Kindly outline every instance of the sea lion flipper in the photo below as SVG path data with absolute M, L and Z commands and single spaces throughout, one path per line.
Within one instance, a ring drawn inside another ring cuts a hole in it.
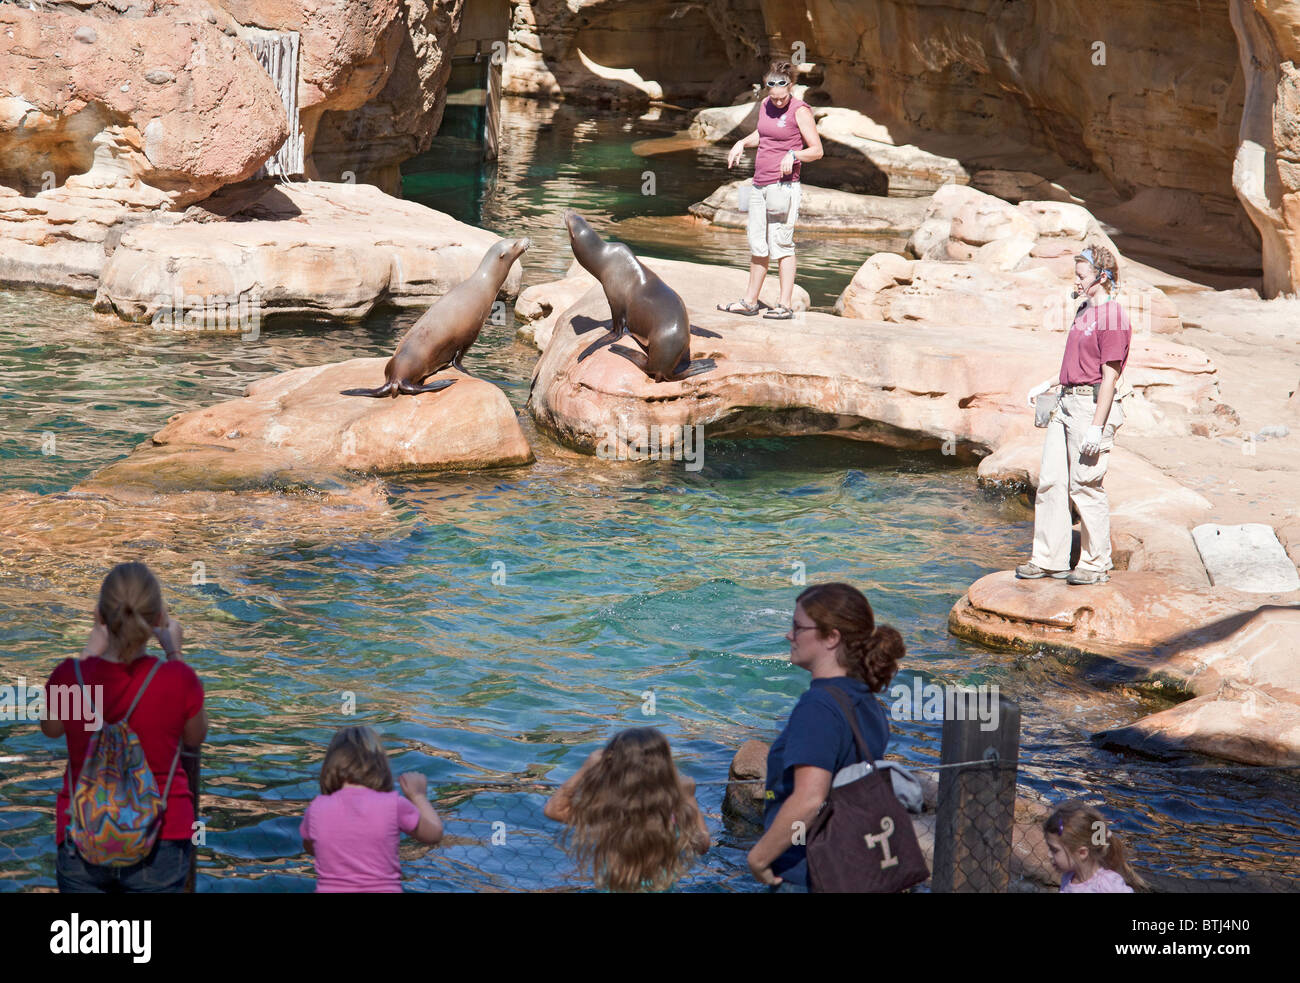
M 380 398 L 389 396 L 392 392 L 393 382 L 386 382 L 383 386 L 372 389 L 357 388 L 341 391 L 340 395 L 357 396 L 362 396 L 374 398 Z
M 610 351 L 618 354 L 626 358 L 648 375 L 650 374 L 647 358 L 645 354 L 634 350 L 626 346 L 617 344 L 610 347 Z
M 717 363 L 714 359 L 697 359 L 690 362 L 684 371 L 674 376 L 674 379 L 682 379 L 707 372 L 715 368 Z
M 453 379 L 449 380 L 440 380 L 436 382 L 418 386 L 406 382 L 399 384 L 399 390 L 402 394 L 413 395 L 440 391 L 454 384 L 458 380 Z
M 592 354 L 601 347 L 621 336 L 616 332 L 610 331 L 587 347 L 577 358 L 577 362 L 581 362 Z
M 692 325 L 690 328 L 690 333 L 698 337 L 719 339 L 723 337 L 721 334 L 708 329 Z

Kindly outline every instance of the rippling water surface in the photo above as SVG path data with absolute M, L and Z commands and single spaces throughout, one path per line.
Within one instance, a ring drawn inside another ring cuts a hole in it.
M 739 742 L 773 737 L 808 678 L 787 665 L 784 638 L 801 570 L 809 583 L 844 578 L 867 591 L 881 619 L 901 628 L 910 649 L 903 679 L 996 684 L 1022 705 L 1022 784 L 1054 798 L 1079 793 L 1104 799 L 1148 866 L 1182 874 L 1287 871 L 1296 852 L 1297 786 L 1283 777 L 1179 772 L 1095 750 L 1088 734 L 1153 709 L 1133 691 L 1098 691 L 1056 661 L 990 653 L 949 636 L 947 611 L 973 579 L 1019 560 L 1032 531 L 1026 510 L 978 491 L 972 471 L 829 438 L 708 443 L 700 472 L 670 462 L 614 465 L 558 449 L 523 421 L 539 460 L 525 469 L 389 481 L 396 522 L 346 532 L 241 541 L 215 513 L 194 526 L 194 543 L 147 559 L 162 573 L 173 609 L 187 629 L 187 657 L 204 679 L 212 725 L 204 762 L 204 808 L 209 830 L 200 868 L 202 891 L 313 888 L 296 830 L 333 729 L 358 720 L 380 728 L 397 770 L 421 770 L 448 821 L 446 846 L 403 845 L 408 889 L 566 889 L 576 884 L 542 810 L 544 784 L 562 779 L 618 728 L 652 723 L 666 730 L 683 770 L 697 779 L 717 844 L 684 886 L 693 890 L 754 890 L 739 841 L 720 822 L 721 782 Z M 173 413 L 239 395 L 249 382 L 289 368 L 387 352 L 411 315 L 379 317 L 359 326 L 270 321 L 259 340 L 160 333 L 96 320 L 85 300 L 0 291 L 0 494 L 62 492 L 146 439 Z M 554 214 L 574 203 L 608 230 L 680 213 L 727 177 L 717 151 L 675 160 L 655 157 L 658 196 L 643 196 L 634 142 L 680 126 L 567 110 L 516 106 L 496 183 L 469 169 L 449 177 L 408 169 L 411 194 L 499 232 L 533 236 L 526 283 L 550 279 L 570 262 Z M 32 557 L 0 549 L 0 671 L 5 682 L 42 680 L 58 660 L 81 648 L 102 566 L 73 550 Z M 53 888 L 53 796 L 61 776 L 61 746 L 21 723 L 0 725 L 0 885 L 9 891 Z M 513 327 L 488 327 L 466 367 L 500 385 L 522 409 L 535 352 L 513 341 Z M 800 240 L 815 304 L 829 304 L 862 258 Z M 921 764 L 939 757 L 939 723 L 896 722 L 891 749 Z M 704 236 L 681 244 L 676 257 L 735 262 Z M 208 583 L 190 583 L 192 561 L 206 563 Z

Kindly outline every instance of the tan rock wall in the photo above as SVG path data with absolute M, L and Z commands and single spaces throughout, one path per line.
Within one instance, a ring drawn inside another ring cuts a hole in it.
M 817 70 L 812 99 L 865 113 L 888 129 L 895 144 L 906 143 L 980 167 L 1032 172 L 1086 198 L 1094 210 L 1149 194 L 1124 220 L 1174 254 L 1195 230 L 1197 269 L 1223 268 L 1263 267 L 1265 296 L 1295 292 L 1300 282 L 1300 90 L 1300 4 L 1293 0 L 1021 0 L 860 0 L 711 0 L 690 6 L 688 17 L 663 0 L 516 0 L 506 75 L 507 89 L 516 93 L 619 103 L 698 98 L 725 106 L 744 93 L 770 55 L 788 55 L 800 43 Z M 1179 219 L 1164 215 L 1170 194 L 1181 196 Z

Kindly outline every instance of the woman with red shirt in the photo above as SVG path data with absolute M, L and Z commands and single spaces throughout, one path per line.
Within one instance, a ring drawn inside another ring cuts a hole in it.
M 61 893 L 159 893 L 183 891 L 194 848 L 191 839 L 196 816 L 185 768 L 175 766 L 158 839 L 149 857 L 132 866 L 110 867 L 85 863 L 67 833 L 70 790 L 76 786 L 92 735 L 102 725 L 120 720 L 140 694 L 127 725 L 137 735 L 160 792 L 164 787 L 180 746 L 198 747 L 205 739 L 208 726 L 202 685 L 193 669 L 180 660 L 181 626 L 167 614 L 158 580 L 142 562 L 115 566 L 103 582 L 95 612 L 95 626 L 82 653 L 81 675 L 90 693 L 90 707 L 82 700 L 65 700 L 55 694 L 72 693 L 77 687 L 74 659 L 63 660 L 47 682 L 46 707 L 81 708 L 78 720 L 43 719 L 40 727 L 48 738 L 66 737 L 68 764 L 56 803 L 56 876 Z M 151 635 L 161 643 L 167 658 L 149 680 L 151 669 L 161 661 L 144 653 Z
M 780 296 L 778 305 L 763 314 L 770 319 L 791 319 L 796 266 L 793 236 L 799 208 L 801 165 L 820 159 L 824 155 L 810 106 L 792 95 L 793 69 L 789 62 L 773 62 L 763 80 L 769 94 L 759 105 L 757 130 L 733 146 L 728 157 L 728 167 L 735 167 L 747 148 L 757 148 L 753 185 L 750 195 L 747 233 L 751 257 L 750 277 L 746 297 L 717 308 L 727 312 L 752 316 L 759 311 L 758 298 L 772 258 L 778 261 Z
M 1095 585 L 1108 582 L 1113 564 L 1108 500 L 1103 485 L 1117 430 L 1125 420 L 1121 401 L 1133 391 L 1120 383 L 1129 353 L 1133 331 L 1122 306 L 1115 298 L 1119 279 L 1116 259 L 1108 248 L 1092 245 L 1075 257 L 1076 297 L 1085 297 L 1068 332 L 1060 373 L 1029 390 L 1026 401 L 1031 408 L 1047 391 L 1059 388 L 1059 401 L 1048 423 L 1036 493 L 1033 550 L 1029 562 L 1017 566 L 1015 576 L 1021 579 L 1061 578 L 1071 585 Z M 1071 503 L 1080 516 L 1080 553 L 1077 565 L 1071 570 L 1072 534 Z

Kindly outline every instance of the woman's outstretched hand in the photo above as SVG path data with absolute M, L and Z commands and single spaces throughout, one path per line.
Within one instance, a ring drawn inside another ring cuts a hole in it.
M 728 156 L 728 168 L 734 168 L 743 157 L 745 148 L 743 139 L 732 146 Z

